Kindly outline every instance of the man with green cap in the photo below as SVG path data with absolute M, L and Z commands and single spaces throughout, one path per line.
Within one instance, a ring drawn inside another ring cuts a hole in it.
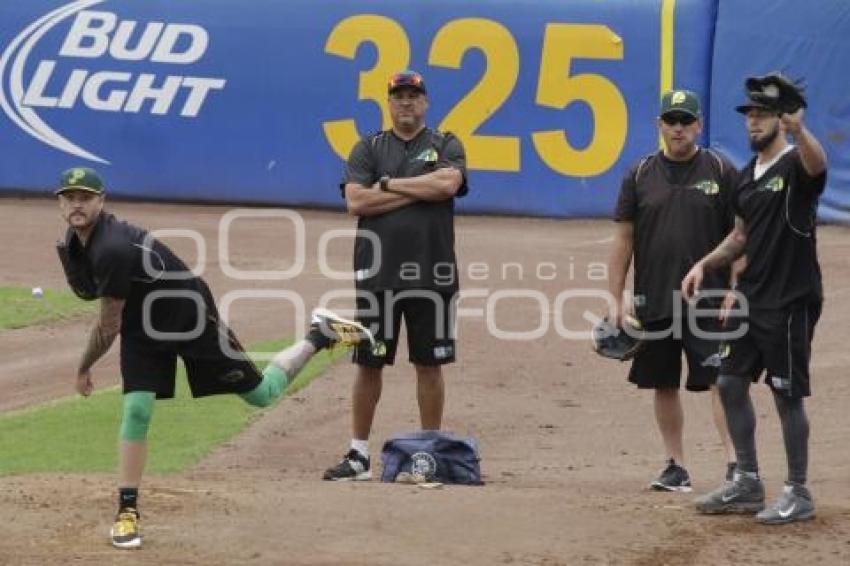
M 121 334 L 120 359 L 123 389 L 123 409 L 119 437 L 119 500 L 117 517 L 111 531 L 112 545 L 121 548 L 138 548 L 142 542 L 139 530 L 138 493 L 147 454 L 146 438 L 155 400 L 174 397 L 176 360 L 179 355 L 185 364 L 189 386 L 194 397 L 235 392 L 251 405 L 268 406 L 275 402 L 311 357 L 318 351 L 339 343 L 354 345 L 361 341 L 374 341 L 370 333 L 359 324 L 341 318 L 326 309 L 314 309 L 309 332 L 305 338 L 275 356 L 263 373 L 250 361 L 232 331 L 221 320 L 207 283 L 195 276 L 169 248 L 140 228 L 121 220 L 104 210 L 105 191 L 103 182 L 94 170 L 78 166 L 63 172 L 57 193 L 62 216 L 69 226 L 64 240 L 56 246 L 70 287 L 84 300 L 100 299 L 100 312 L 76 371 L 76 391 L 87 398 L 93 391 L 92 366 L 107 352 L 117 336 Z
M 679 282 L 695 261 L 722 241 L 732 222 L 728 199 L 733 190 L 736 171 L 729 159 L 714 151 L 699 147 L 696 142 L 702 131 L 702 115 L 698 96 L 689 90 L 672 90 L 664 94 L 656 123 L 664 148 L 643 158 L 627 171 L 622 182 L 614 218 L 617 224 L 609 265 L 609 287 L 615 307 L 609 318 L 622 329 L 624 317 L 633 309 L 644 331 L 648 333 L 645 345 L 634 357 L 628 379 L 639 388 L 654 390 L 654 413 L 666 452 L 666 465 L 659 477 L 650 484 L 654 490 L 691 492 L 690 476 L 684 466 L 683 430 L 684 416 L 679 394 L 683 352 L 688 362 L 687 390 L 712 392 L 713 417 L 727 456 L 727 477 L 734 471 L 734 454 L 715 387 L 719 362 L 718 341 L 705 336 L 722 330 L 717 318 L 699 318 L 695 323 L 679 293 Z M 634 287 L 633 306 L 624 299 L 625 280 L 634 256 Z M 715 274 L 707 288 L 725 290 L 731 274 L 726 270 Z M 699 307 L 720 307 L 720 300 Z

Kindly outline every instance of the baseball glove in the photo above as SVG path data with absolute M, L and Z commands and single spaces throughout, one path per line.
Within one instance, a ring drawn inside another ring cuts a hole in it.
M 645 343 L 640 337 L 641 333 L 641 325 L 635 318 L 627 316 L 623 322 L 628 328 L 619 328 L 611 324 L 607 317 L 595 325 L 592 331 L 592 347 L 602 357 L 624 361 L 632 359 L 643 347 Z
M 801 108 L 806 108 L 807 104 L 804 94 L 804 87 L 801 80 L 793 81 L 779 73 L 772 73 L 759 77 L 751 77 L 746 80 L 745 85 L 750 99 L 766 106 L 781 114 L 792 114 Z
M 87 301 L 95 300 L 97 297 L 97 287 L 80 262 L 74 260 L 68 247 L 65 242 L 57 242 L 57 252 L 65 274 L 68 283 L 74 293 L 80 298 Z

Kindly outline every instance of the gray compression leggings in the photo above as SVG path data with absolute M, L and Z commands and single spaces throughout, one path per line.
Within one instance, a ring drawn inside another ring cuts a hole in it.
M 749 393 L 750 379 L 735 376 L 721 375 L 718 379 L 717 384 L 723 405 L 730 434 L 736 452 L 738 469 L 742 472 L 758 473 L 758 467 L 755 440 L 756 417 Z M 809 425 L 802 398 L 790 398 L 774 391 L 773 398 L 781 421 L 788 468 L 787 482 L 805 484 L 807 477 Z

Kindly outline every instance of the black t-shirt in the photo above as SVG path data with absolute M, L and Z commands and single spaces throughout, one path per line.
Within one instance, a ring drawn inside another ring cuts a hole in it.
M 355 242 L 354 267 L 357 288 L 368 290 L 426 289 L 450 293 L 458 290 L 458 278 L 454 242 L 454 198 L 433 202 L 418 201 L 412 204 L 380 215 L 359 217 L 358 231 L 371 231 L 380 243 L 380 263 L 378 267 L 373 242 L 368 237 L 358 237 Z M 425 128 L 410 141 L 403 140 L 389 130 L 362 139 L 355 145 L 347 161 L 341 187 L 344 196 L 345 183 L 355 183 L 370 188 L 384 175 L 396 178 L 416 177 L 442 168 L 453 167 L 460 170 L 465 180 L 455 196 L 462 197 L 467 193 L 465 153 L 461 143 L 454 135 Z
M 755 157 L 741 172 L 733 204 L 735 213 L 745 221 L 747 237 L 745 250 L 748 260 L 747 268 L 740 278 L 739 289 L 748 299 L 751 307 L 772 309 L 784 307 L 797 300 L 820 301 L 823 295 L 821 273 L 816 251 L 816 215 L 818 200 L 826 185 L 826 172 L 812 178 L 803 167 L 797 147 L 786 153 L 758 179 L 754 180 Z
M 615 221 L 630 221 L 634 223 L 635 306 L 638 317 L 645 323 L 673 317 L 673 292 L 679 290 L 683 278 L 693 265 L 713 249 L 726 237 L 732 226 L 730 203 L 737 172 L 733 164 L 724 156 L 716 152 L 700 148 L 693 158 L 685 162 L 672 161 L 659 152 L 641 160 L 627 172 L 623 180 L 615 212 Z M 707 289 L 725 289 L 728 285 L 728 269 L 708 274 L 702 286 Z
M 96 297 L 110 297 L 126 300 L 122 316 L 122 338 L 152 339 L 144 332 L 143 313 L 145 297 L 156 291 L 191 294 L 193 298 L 166 297 L 155 299 L 149 306 L 151 327 L 160 332 L 188 332 L 195 328 L 200 314 L 205 317 L 212 297 L 205 283 L 191 273 L 186 265 L 166 245 L 151 237 L 142 229 L 119 219 L 107 212 L 102 212 L 85 246 L 80 241 L 73 229 L 69 228 L 66 234 L 66 242 L 71 259 L 83 268 L 96 289 Z

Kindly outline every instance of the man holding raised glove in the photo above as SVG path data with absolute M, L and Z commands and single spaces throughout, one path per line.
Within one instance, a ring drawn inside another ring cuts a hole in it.
M 749 263 L 740 278 L 738 290 L 749 306 L 745 319 L 749 330 L 738 339 L 725 342 L 721 348 L 722 366 L 717 382 L 737 456 L 738 469 L 733 480 L 697 500 L 697 510 L 703 513 L 755 513 L 759 522 L 772 525 L 813 518 L 815 513 L 812 497 L 806 486 L 809 426 L 802 399 L 810 395 L 809 362 L 814 329 L 821 312 L 823 297 L 821 275 L 816 252 L 816 210 L 819 197 L 825 187 L 827 162 L 822 146 L 803 123 L 805 101 L 799 87 L 778 73 L 746 80 L 748 100 L 736 110 L 745 115 L 750 144 L 756 155 L 740 174 L 732 204 L 736 214 L 735 225 L 728 237 L 712 252 L 697 263 L 681 282 L 684 296 L 692 299 L 699 291 L 705 273 L 725 266 L 744 253 Z M 759 475 L 755 444 L 755 415 L 749 392 L 749 382 L 756 381 L 765 372 L 782 425 L 788 468 L 787 481 L 778 500 L 767 509 L 764 505 L 764 489 Z M 789 145 L 787 135 L 796 142 Z

